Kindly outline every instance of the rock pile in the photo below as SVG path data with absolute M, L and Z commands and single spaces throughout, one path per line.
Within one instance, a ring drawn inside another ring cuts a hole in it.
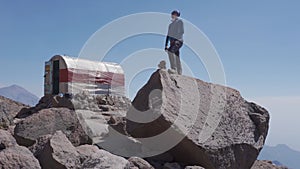
M 75 94 L 74 96 L 70 97 L 66 97 L 64 96 L 62 97 L 58 95 L 54 96 L 47 95 L 47 96 L 42 97 L 37 105 L 33 107 L 27 107 L 18 112 L 16 116 L 18 118 L 24 118 L 38 112 L 39 111 L 43 109 L 52 108 L 67 108 L 73 110 L 88 110 L 96 112 L 118 111 L 127 110 L 131 104 L 131 101 L 127 98 L 123 96 L 119 96 L 97 95 L 90 95 L 86 92 L 82 92 L 82 93 Z
M 0 129 L 0 168 L 6 169 L 25 168 L 39 169 L 41 168 L 38 161 L 34 156 L 29 150 L 28 148 L 21 146 L 18 145 L 12 135 L 7 131 Z
M 85 93 L 77 94 L 70 98 L 57 96 L 44 96 L 35 107 L 29 107 L 0 97 L 0 168 L 8 169 L 23 168 L 58 168 L 93 168 L 132 169 L 245 169 L 259 169 L 263 167 L 273 169 L 281 169 L 268 162 L 262 161 L 255 161 L 265 141 L 268 132 L 269 114 L 265 109 L 253 103 L 248 102 L 242 98 L 239 92 L 231 88 L 204 82 L 200 80 L 180 75 L 170 74 L 164 70 L 157 70 L 151 77 L 145 86 L 140 90 L 132 103 L 126 97 L 98 95 L 89 95 Z M 157 139 L 151 139 L 160 135 L 164 137 Z M 145 140 L 145 138 L 150 138 L 150 142 Z
M 131 104 L 131 101 L 127 98 L 123 96 L 119 96 L 97 95 L 90 95 L 84 92 L 79 94 L 75 94 L 72 99 L 72 104 L 74 105 L 74 109 L 77 110 L 88 110 L 96 112 L 116 111 L 121 110 L 127 110 Z

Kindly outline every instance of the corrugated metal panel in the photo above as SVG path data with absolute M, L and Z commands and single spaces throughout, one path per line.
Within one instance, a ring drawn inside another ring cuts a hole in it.
M 93 61 L 77 58 L 70 57 L 66 56 L 61 56 L 66 63 L 68 69 L 78 69 L 94 71 L 103 72 L 108 72 L 124 74 L 123 70 L 119 64 L 109 62 L 105 62 Z

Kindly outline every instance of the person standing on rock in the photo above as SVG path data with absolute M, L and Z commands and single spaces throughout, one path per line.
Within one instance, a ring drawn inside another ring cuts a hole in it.
M 173 10 L 171 14 L 172 21 L 169 25 L 168 29 L 168 33 L 166 37 L 165 47 L 165 51 L 168 52 L 171 68 L 172 69 L 168 71 L 171 73 L 177 73 L 181 75 L 182 73 L 182 68 L 179 53 L 180 55 L 179 49 L 182 47 L 183 43 L 184 26 L 183 21 L 179 18 L 180 14 L 181 13 L 177 10 Z M 170 41 L 170 45 L 168 48 L 169 43 Z

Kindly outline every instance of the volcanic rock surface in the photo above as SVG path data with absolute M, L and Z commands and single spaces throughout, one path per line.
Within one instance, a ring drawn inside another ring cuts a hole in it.
M 132 106 L 127 114 L 127 120 L 126 129 L 129 134 L 139 140 L 142 138 L 152 138 L 159 135 L 165 135 L 167 136 L 154 139 L 152 144 L 148 144 L 149 148 L 158 150 L 158 145 L 162 145 L 175 144 L 168 152 L 173 156 L 175 161 L 190 165 L 197 165 L 202 166 L 208 169 L 244 169 L 251 168 L 264 144 L 268 132 L 269 122 L 269 114 L 267 110 L 254 103 L 245 101 L 237 90 L 224 86 L 208 83 L 200 80 L 185 76 L 170 74 L 164 70 L 159 70 L 152 74 L 150 79 L 144 87 L 140 89 L 132 103 Z
M 98 168 L 127 169 L 227 169 L 258 169 L 262 168 L 281 169 L 270 162 L 262 161 L 255 161 L 264 144 L 268 132 L 269 122 L 269 114 L 265 109 L 256 104 L 245 101 L 238 91 L 231 88 L 206 82 L 193 78 L 169 73 L 165 70 L 158 70 L 152 75 L 147 83 L 137 94 L 131 105 L 130 100 L 123 96 L 89 95 L 84 92 L 71 97 L 51 96 L 44 96 L 35 107 L 28 107 L 0 96 L 0 168 L 6 169 L 25 168 Z

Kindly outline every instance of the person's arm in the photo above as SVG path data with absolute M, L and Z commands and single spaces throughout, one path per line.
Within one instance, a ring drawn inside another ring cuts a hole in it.
M 168 36 L 166 36 L 165 46 L 165 50 L 167 50 L 170 37 Z

